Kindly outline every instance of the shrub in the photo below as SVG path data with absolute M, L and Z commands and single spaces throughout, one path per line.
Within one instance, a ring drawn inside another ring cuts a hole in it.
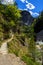
M 28 65 L 34 65 L 34 62 L 31 60 L 32 59 L 26 56 L 22 56 L 22 60 Z

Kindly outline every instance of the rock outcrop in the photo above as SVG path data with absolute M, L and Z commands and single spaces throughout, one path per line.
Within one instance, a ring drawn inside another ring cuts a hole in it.
M 22 15 L 21 20 L 21 22 L 24 26 L 24 23 L 26 25 L 30 25 L 33 21 L 34 19 L 28 11 L 22 11 L 21 14 Z

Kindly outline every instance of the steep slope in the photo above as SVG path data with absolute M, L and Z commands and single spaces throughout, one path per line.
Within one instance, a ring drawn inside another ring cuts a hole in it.
M 43 30 L 41 30 L 38 34 L 37 32 L 36 39 L 39 41 L 43 41 Z
M 9 53 L 8 52 L 7 43 L 9 42 L 13 39 L 13 35 L 12 34 L 11 38 L 2 43 L 2 44 L 0 48 L 0 53 L 5 54 Z
M 0 51 L 0 65 L 26 65 L 26 63 L 25 63 L 18 57 L 14 54 L 9 54 L 8 52 L 7 43 L 11 41 L 13 38 L 13 34 L 12 37 L 4 42 L 1 46 Z
M 4 55 L 0 54 L 0 65 L 26 65 L 22 60 L 21 62 L 20 58 L 15 56 L 16 55 L 10 54 Z
M 33 22 L 34 18 L 32 17 L 28 11 L 22 11 L 21 13 L 22 17 L 21 18 L 22 24 L 29 25 Z

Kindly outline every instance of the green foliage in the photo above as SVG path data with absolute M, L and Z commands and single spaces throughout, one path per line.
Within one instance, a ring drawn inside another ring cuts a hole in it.
M 21 16 L 20 12 L 17 7 L 16 5 L 6 5 L 0 4 L 0 31 L 5 34 L 6 33 L 9 33 L 8 34 L 4 35 L 7 36 L 5 35 L 9 36 L 7 35 L 10 33 L 7 32 L 10 32 L 11 29 L 13 33 L 14 32 L 13 29 L 16 30 L 17 30 L 18 23 L 17 23 L 19 20 Z
M 22 60 L 27 64 L 25 65 L 34 65 L 34 62 L 31 60 L 32 59 L 27 56 L 22 56 Z
M 16 39 L 13 39 L 11 42 L 7 43 L 8 48 L 8 52 L 11 53 L 16 54 L 14 55 L 18 56 L 19 49 L 18 44 L 18 42 L 16 42 Z
M 33 25 L 28 26 L 30 25 L 23 25 L 25 26 L 21 25 L 21 20 L 20 22 L 21 13 L 20 15 L 21 11 L 19 10 L 18 10 L 17 6 L 13 5 L 4 5 L 0 4 L 0 41 L 3 39 L 8 39 L 10 35 L 10 31 L 12 31 L 14 35 L 17 35 L 13 37 L 15 38 L 10 42 L 8 44 L 8 49 L 9 53 L 13 53 L 17 55 L 18 57 L 20 53 L 21 54 L 20 58 L 22 55 L 22 60 L 28 64 L 26 65 L 39 65 L 37 64 L 41 65 L 37 62 L 35 62 L 35 55 L 36 49 L 35 40 L 34 36 L 35 36 L 34 28 L 35 24 L 39 21 L 43 21 L 43 13 L 36 19 L 34 21 L 32 24 Z M 26 54 L 31 54 L 28 56 L 26 56 Z M 28 44 L 26 47 L 27 42 Z M 26 41 L 27 38 L 28 41 Z M 28 50 L 29 52 L 26 51 Z M 1 46 L 1 42 L 0 44 Z M 28 48 L 29 49 L 27 49 L 27 48 Z
M 25 55 L 26 56 L 22 56 L 22 60 L 27 64 L 25 65 L 42 65 L 38 62 L 34 62 L 33 63 L 32 58 L 29 57 Z

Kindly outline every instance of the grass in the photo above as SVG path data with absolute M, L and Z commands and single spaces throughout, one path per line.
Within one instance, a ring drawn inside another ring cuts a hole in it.
M 25 55 L 24 57 L 23 55 L 21 59 L 27 64 L 25 65 L 34 65 L 33 61 L 28 57 Z
M 15 55 L 20 57 L 28 53 L 28 48 L 22 45 L 20 41 L 15 37 L 14 38 L 11 42 L 7 43 L 8 48 L 8 52 L 10 53 L 17 54 Z
M 32 58 L 29 57 L 25 55 L 24 57 L 23 55 L 21 59 L 27 64 L 25 65 L 40 65 L 42 64 L 38 62 L 34 62 L 33 63 Z

